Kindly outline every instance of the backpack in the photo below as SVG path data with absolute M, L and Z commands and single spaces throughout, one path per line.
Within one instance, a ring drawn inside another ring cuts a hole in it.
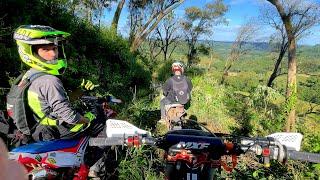
M 171 78 L 173 86 L 173 90 L 175 101 L 181 104 L 185 104 L 189 102 L 190 98 L 190 93 L 187 81 L 185 77 L 183 76 L 182 75 L 183 79 L 181 81 L 177 81 L 173 79 L 175 78 Z
M 43 75 L 45 75 L 46 74 L 41 72 L 39 73 L 33 74 L 33 75 L 29 77 L 23 78 L 24 74 L 22 74 L 16 79 L 11 87 L 9 92 L 7 95 L 7 111 L 8 115 L 12 118 L 15 125 L 21 133 L 27 135 L 31 135 L 31 132 L 30 127 L 34 127 L 34 126 L 37 122 L 28 121 L 29 118 L 33 118 L 32 115 L 31 110 L 27 104 L 27 91 L 32 82 L 39 77 Z

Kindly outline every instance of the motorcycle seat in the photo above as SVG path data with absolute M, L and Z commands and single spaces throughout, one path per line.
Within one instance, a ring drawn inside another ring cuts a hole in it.
M 13 152 L 27 153 L 36 154 L 43 153 L 53 151 L 59 151 L 76 152 L 80 143 L 81 139 L 57 139 L 59 140 L 48 141 L 44 141 L 33 143 L 15 148 L 12 150 L 10 151 Z

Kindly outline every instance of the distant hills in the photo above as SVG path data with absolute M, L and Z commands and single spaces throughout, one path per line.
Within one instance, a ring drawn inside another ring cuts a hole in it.
M 262 51 L 270 51 L 271 49 L 270 44 L 266 42 L 246 42 L 247 49 L 248 48 L 249 48 L 253 50 Z M 231 48 L 231 47 L 234 42 L 230 41 L 219 41 L 203 40 L 199 40 L 199 43 L 209 44 L 211 46 L 215 48 L 223 47 L 228 49 Z M 313 46 L 311 45 L 298 45 L 298 48 L 309 49 L 318 49 L 320 48 L 320 44 L 318 44 Z

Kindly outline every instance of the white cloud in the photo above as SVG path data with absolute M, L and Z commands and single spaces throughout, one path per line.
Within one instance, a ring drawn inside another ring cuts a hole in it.
M 241 26 L 242 25 L 237 24 L 237 25 L 228 26 L 224 25 L 213 27 L 213 37 L 212 35 L 213 40 L 220 41 L 233 41 L 236 39 L 237 35 L 238 32 Z M 254 36 L 254 41 L 264 41 L 268 39 L 268 38 L 272 33 L 272 29 L 265 27 L 263 28 L 261 28 L 260 31 L 257 31 L 255 37 Z
M 234 40 L 236 37 L 238 30 L 240 27 L 240 25 L 234 25 L 230 26 L 222 25 L 221 26 L 217 26 L 213 27 L 213 37 L 212 35 L 213 40 L 220 41 L 234 41 Z
M 219 25 L 221 26 L 217 26 L 213 27 L 213 31 L 215 32 L 215 31 L 230 32 L 237 32 L 238 30 L 241 26 L 242 25 L 234 25 L 230 26 L 224 25 Z

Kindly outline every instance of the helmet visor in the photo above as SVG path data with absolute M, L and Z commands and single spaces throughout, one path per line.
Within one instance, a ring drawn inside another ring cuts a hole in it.
M 64 47 L 65 41 L 60 41 L 57 46 L 58 50 L 58 59 L 66 59 L 65 52 L 64 51 Z
M 25 43 L 28 44 L 33 45 L 48 44 L 52 44 L 59 45 L 59 43 L 65 41 L 65 38 L 63 37 L 44 37 L 46 38 L 42 38 L 27 40 L 20 40 L 20 41 Z

